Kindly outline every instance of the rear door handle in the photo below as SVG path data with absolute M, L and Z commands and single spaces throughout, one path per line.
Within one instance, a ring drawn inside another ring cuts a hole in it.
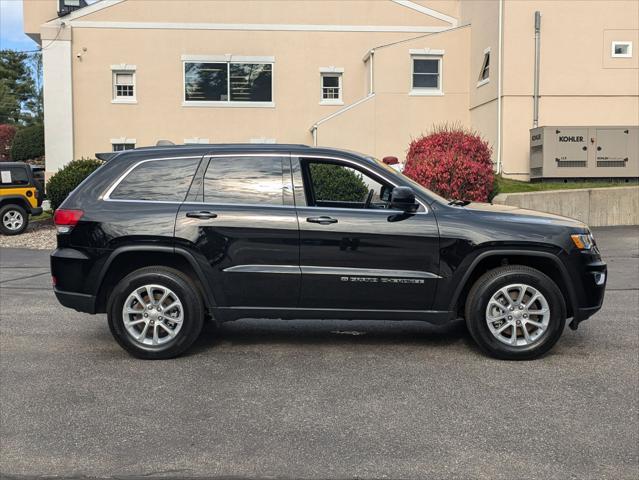
M 305 220 L 310 223 L 315 223 L 323 225 L 333 224 L 338 222 L 338 220 L 334 218 L 326 216 L 320 216 L 318 217 L 309 217 Z
M 187 211 L 186 216 L 190 218 L 207 219 L 212 219 L 217 218 L 217 214 L 209 211 L 191 211 L 193 212 L 188 212 Z

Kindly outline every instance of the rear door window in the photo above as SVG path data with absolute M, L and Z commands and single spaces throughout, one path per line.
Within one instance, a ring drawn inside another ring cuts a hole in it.
M 25 168 L 17 167 L 6 167 L 4 168 L 0 167 L 0 186 L 4 187 L 15 186 L 29 186 L 29 178 L 27 172 Z
M 143 161 L 131 170 L 128 174 L 113 190 L 109 196 L 110 199 L 125 200 L 183 202 L 201 158 L 198 157 L 176 159 Z
M 213 157 L 210 161 L 204 179 L 204 202 L 209 203 L 266 205 L 283 205 L 283 157 L 275 156 L 237 156 L 233 157 Z

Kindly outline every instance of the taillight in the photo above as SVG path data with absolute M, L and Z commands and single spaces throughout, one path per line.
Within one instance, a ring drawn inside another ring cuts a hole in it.
M 70 232 L 75 225 L 79 222 L 84 213 L 82 210 L 70 209 L 57 209 L 54 213 L 54 223 L 56 226 L 58 233 L 66 233 Z

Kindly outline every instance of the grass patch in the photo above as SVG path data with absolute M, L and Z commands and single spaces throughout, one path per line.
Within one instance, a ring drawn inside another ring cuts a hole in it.
M 42 214 L 30 217 L 30 222 L 46 220 L 52 218 L 53 214 L 53 210 L 47 210 L 42 212 Z
M 582 181 L 556 182 L 544 182 L 532 183 L 504 178 L 496 175 L 495 180 L 497 193 L 509 193 L 532 192 L 554 190 L 576 189 L 595 188 L 621 187 L 626 186 L 636 186 L 638 182 L 621 182 L 599 181 L 595 180 L 591 181 Z

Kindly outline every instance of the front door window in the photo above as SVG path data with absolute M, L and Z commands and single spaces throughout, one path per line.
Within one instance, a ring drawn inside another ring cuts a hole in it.
M 388 203 L 392 186 L 348 165 L 317 161 L 307 161 L 305 171 L 307 190 L 307 202 L 309 206 L 340 208 L 369 208 L 380 209 L 388 208 Z

